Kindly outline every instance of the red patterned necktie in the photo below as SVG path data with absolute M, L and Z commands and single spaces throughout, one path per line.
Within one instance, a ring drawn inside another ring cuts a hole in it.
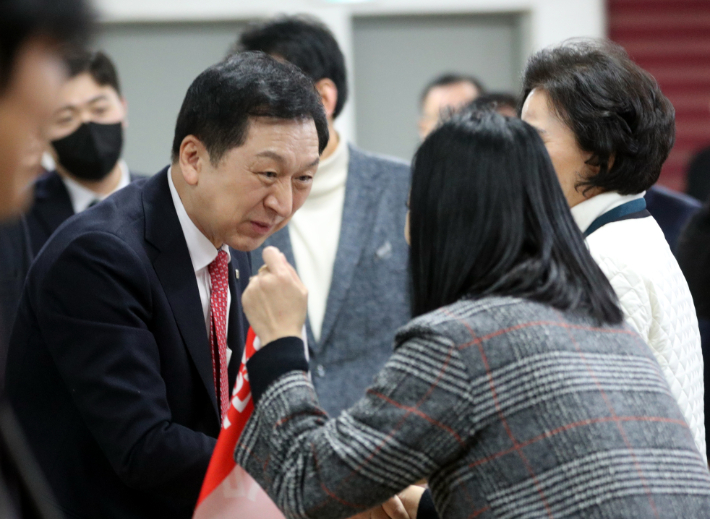
M 227 321 L 228 283 L 228 267 L 229 259 L 226 251 L 220 250 L 216 258 L 208 267 L 211 281 L 210 310 L 210 338 L 212 354 L 213 376 L 220 409 L 220 420 L 227 416 L 229 402 L 229 392 L 228 383 L 226 325 Z

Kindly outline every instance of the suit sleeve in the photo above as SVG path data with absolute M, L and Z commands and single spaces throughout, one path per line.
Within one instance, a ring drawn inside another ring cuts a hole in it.
M 344 518 L 366 510 L 384 501 L 407 486 L 429 475 L 462 454 L 475 431 L 464 389 L 469 379 L 466 368 L 454 343 L 443 336 L 428 338 L 414 337 L 401 344 L 359 402 L 336 419 L 329 419 L 320 408 L 312 385 L 307 375 L 302 341 L 292 337 L 281 339 L 263 347 L 246 364 L 256 408 L 236 447 L 235 460 L 248 471 L 289 518 Z
M 48 269 L 40 284 L 35 303 L 41 333 L 85 423 L 119 477 L 130 487 L 155 492 L 179 499 L 196 499 L 216 440 L 172 422 L 157 345 L 149 326 L 152 316 L 152 296 L 147 267 L 135 252 L 116 236 L 96 232 L 75 238 Z

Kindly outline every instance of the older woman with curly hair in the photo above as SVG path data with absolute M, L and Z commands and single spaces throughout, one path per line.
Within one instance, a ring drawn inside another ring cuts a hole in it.
M 614 287 L 626 319 L 651 347 L 691 430 L 700 453 L 706 457 L 704 410 L 703 363 L 697 319 L 688 286 L 659 226 L 645 208 L 644 194 L 657 180 L 674 141 L 674 108 L 661 91 L 655 79 L 631 60 L 623 48 L 608 41 L 573 40 L 562 45 L 542 50 L 529 59 L 524 73 L 521 118 L 537 129 L 547 149 L 575 221 L 584 234 L 591 254 Z

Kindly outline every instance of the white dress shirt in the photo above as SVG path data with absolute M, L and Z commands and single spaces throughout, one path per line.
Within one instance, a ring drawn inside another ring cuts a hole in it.
M 288 228 L 298 274 L 309 292 L 308 299 L 308 317 L 314 337 L 319 341 L 332 278 L 333 270 L 340 234 L 349 159 L 349 150 L 345 140 L 341 139 L 332 155 L 321 161 L 313 180 L 311 191 L 305 203 L 293 216 Z
M 195 225 L 187 213 L 172 180 L 171 169 L 170 167 L 167 175 L 171 195 L 187 245 L 195 274 L 203 311 L 206 331 L 209 337 L 210 323 L 210 310 L 211 280 L 208 268 L 218 255 L 219 250 L 225 251 L 231 262 L 231 256 L 227 244 L 223 244 L 218 250 Z M 231 307 L 231 291 L 227 291 L 227 317 Z M 227 346 L 227 364 L 231 358 L 231 349 Z M 229 317 L 227 318 L 226 325 L 228 334 Z
M 94 201 L 101 201 L 117 191 L 127 186 L 130 182 L 130 174 L 125 161 L 121 160 L 119 164 L 121 172 L 121 177 L 117 186 L 110 194 L 100 195 L 80 184 L 74 180 L 62 175 L 60 176 L 68 192 L 75 215 L 88 208 Z

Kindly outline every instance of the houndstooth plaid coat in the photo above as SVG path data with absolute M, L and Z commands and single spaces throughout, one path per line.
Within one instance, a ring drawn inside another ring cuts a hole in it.
M 687 425 L 648 346 L 628 327 L 598 327 L 587 317 L 558 311 L 548 306 L 514 298 L 487 298 L 473 302 L 464 300 L 413 320 L 396 334 L 394 353 L 362 399 L 353 407 L 332 420 L 321 410 L 307 374 L 302 344 L 295 338 L 282 339 L 260 350 L 247 364 L 256 408 L 235 450 L 235 460 L 251 473 L 289 518 L 344 518 L 374 506 L 415 481 L 427 477 L 439 515 L 446 518 L 710 518 L 710 474 L 695 446 Z

